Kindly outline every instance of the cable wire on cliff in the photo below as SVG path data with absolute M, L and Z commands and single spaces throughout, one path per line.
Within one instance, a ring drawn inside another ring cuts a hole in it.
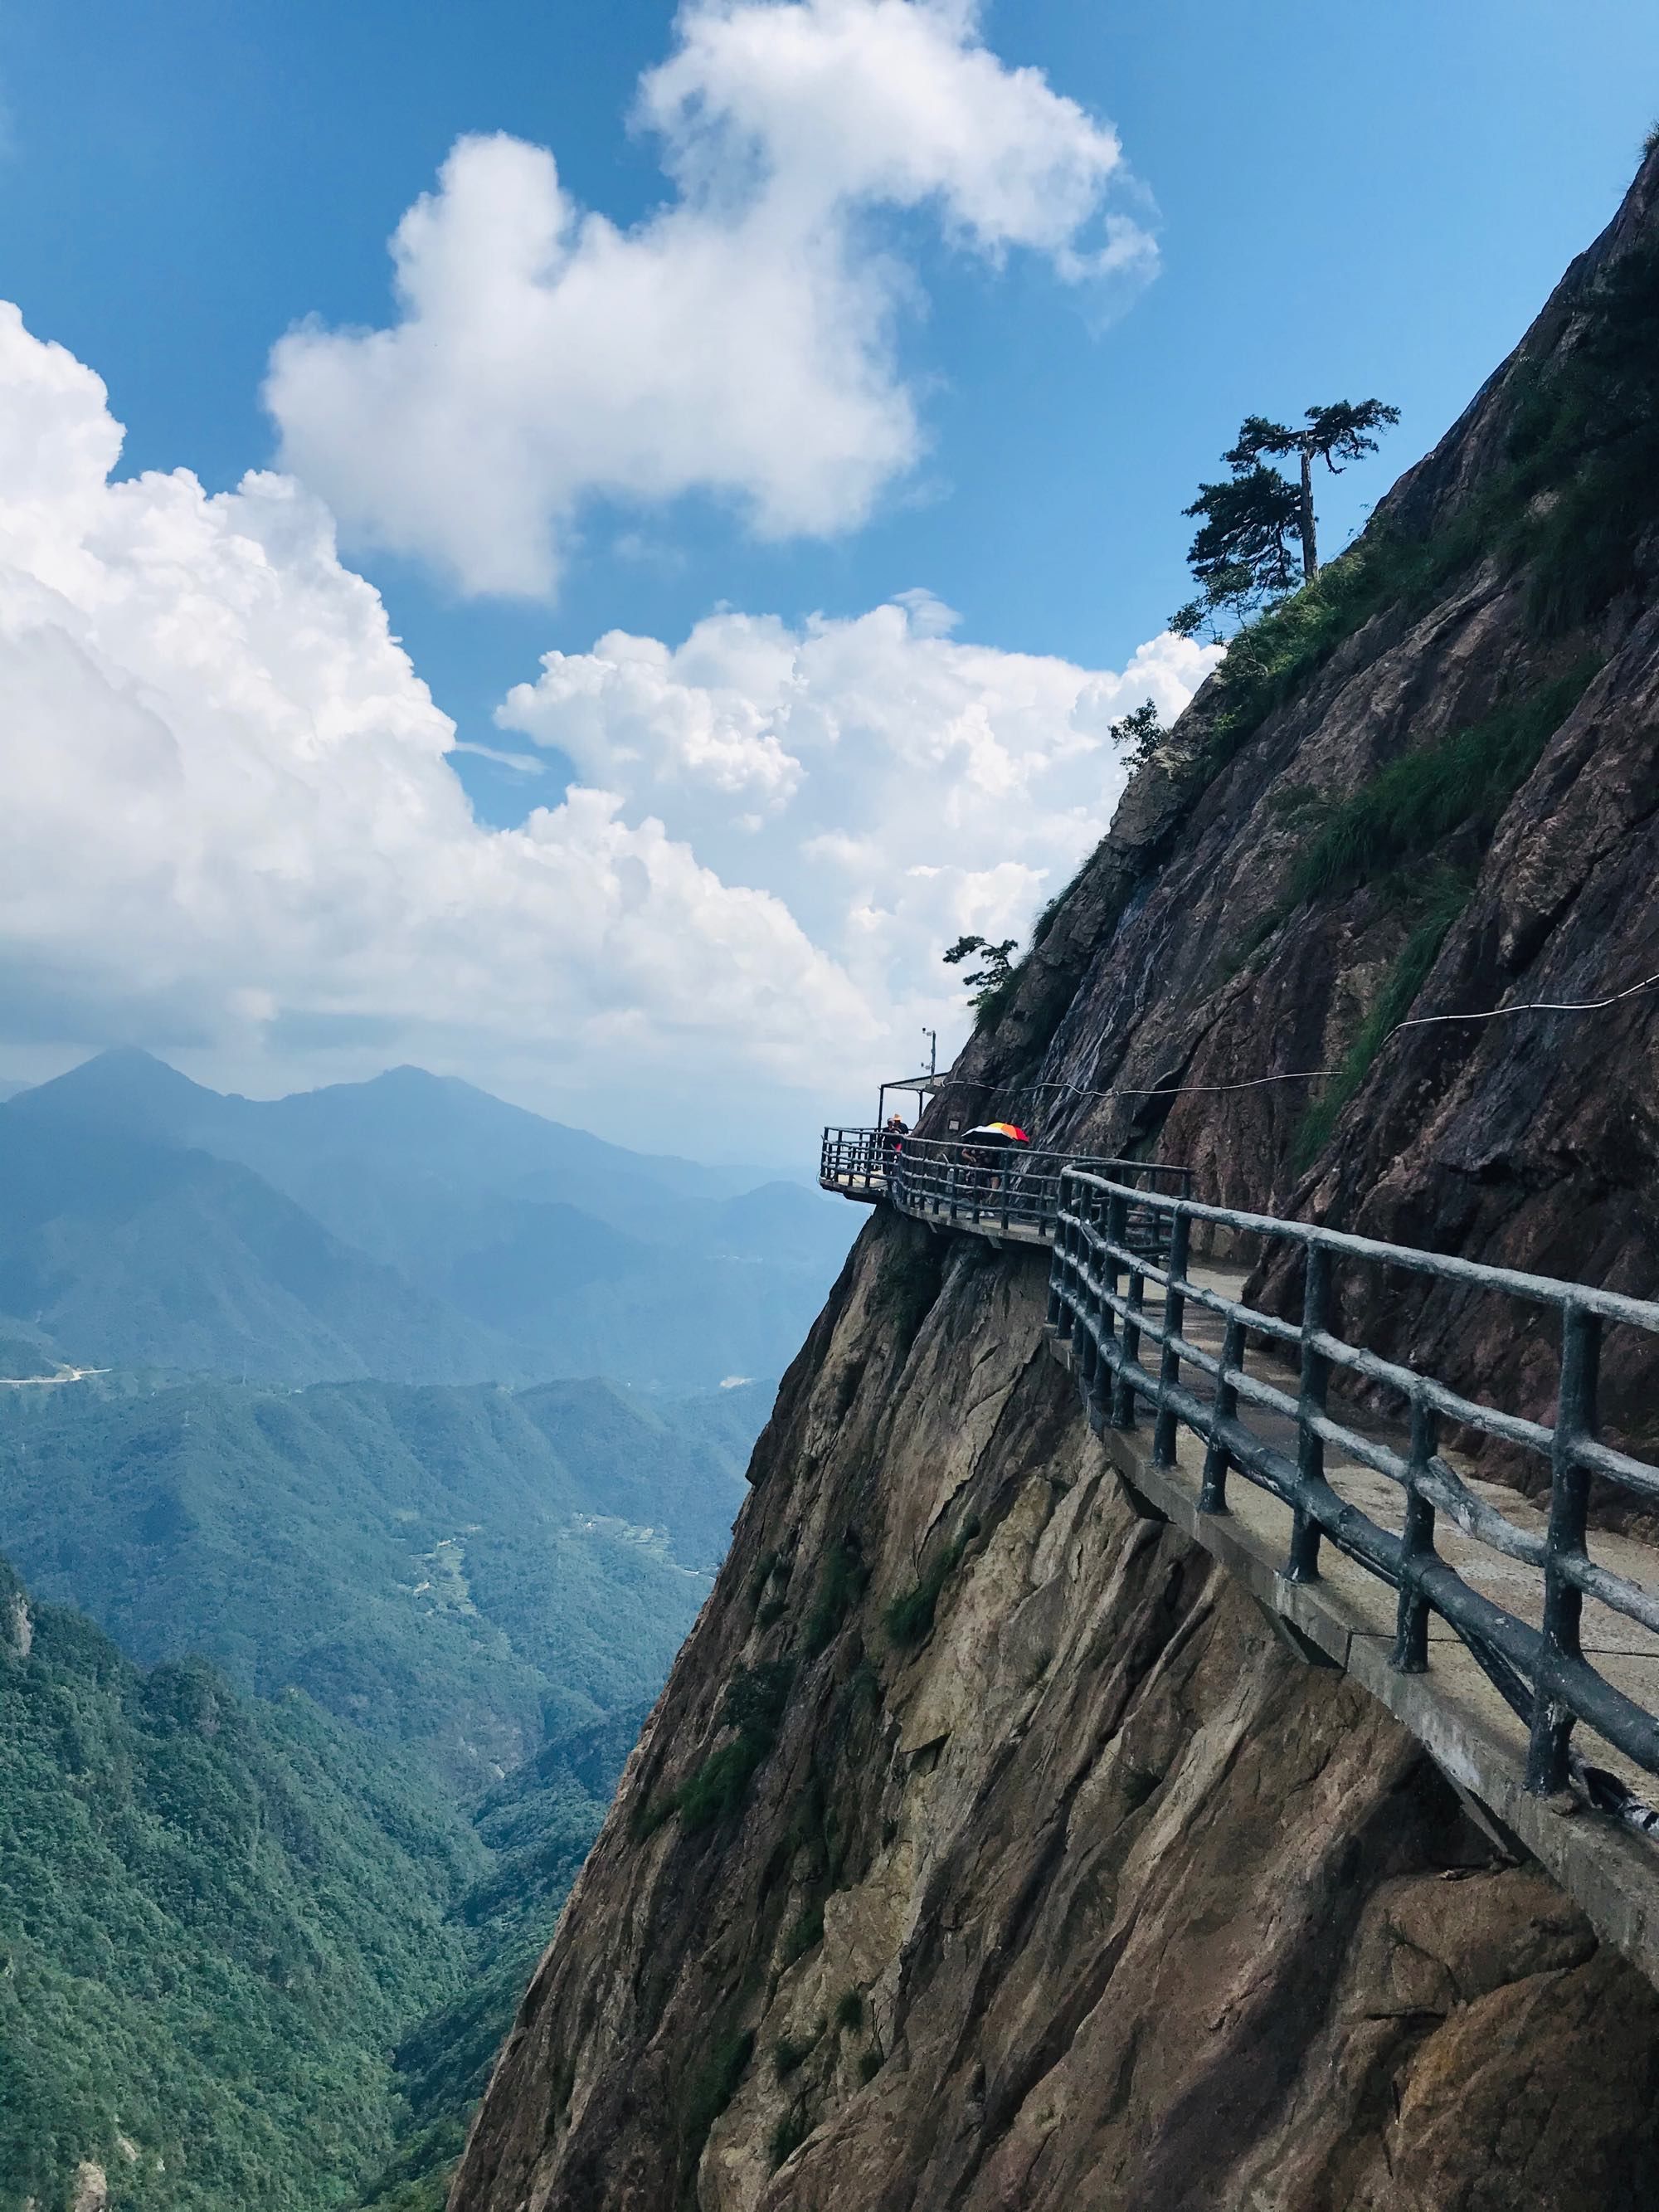
M 1161 1085 L 1141 1088 L 1121 1086 L 1099 1090 L 1060 1080 L 1034 1081 L 1013 1087 L 1023 1092 L 1058 1091 L 1079 1099 L 1105 1100 L 1231 1093 L 1277 1084 L 1327 1079 L 1340 1073 L 1340 1068 L 1323 1067 L 1308 1070 L 1283 1072 L 1228 1083 L 1187 1085 Z M 1436 1014 L 1405 1018 L 1387 1032 L 1376 1048 L 1379 1054 L 1398 1036 L 1408 1030 L 1443 1024 L 1486 1022 L 1525 1013 L 1580 1013 L 1602 1011 L 1659 987 L 1659 972 L 1637 983 L 1598 1000 L 1571 1002 L 1525 1002 L 1465 1013 Z M 988 1080 L 951 1077 L 945 1086 L 999 1091 L 1011 1087 Z

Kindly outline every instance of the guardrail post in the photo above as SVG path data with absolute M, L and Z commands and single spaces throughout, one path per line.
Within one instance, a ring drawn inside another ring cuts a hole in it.
M 1103 1290 L 1109 1279 L 1091 1237 L 1086 1232 L 1081 1242 L 1081 1256 L 1085 1272 L 1083 1298 L 1088 1317 L 1085 1333 L 1089 1422 L 1097 1435 L 1105 1427 L 1110 1357 L 1108 1346 L 1115 1334 L 1115 1316 L 1103 1300 Z M 1100 1194 L 1091 1188 L 1086 1194 L 1085 1220 L 1088 1231 L 1100 1229 Z
M 958 1217 L 958 1164 L 953 1160 L 949 1165 L 946 1171 L 946 1192 L 950 1220 L 954 1224 Z
M 1164 1322 L 1164 1339 L 1160 1363 L 1159 1385 L 1152 1449 L 1153 1465 L 1168 1468 L 1176 1464 L 1176 1414 L 1167 1401 L 1168 1392 L 1178 1382 L 1180 1361 L 1171 1340 L 1181 1334 L 1184 1325 L 1184 1285 L 1188 1261 L 1191 1219 L 1179 1206 L 1173 1216 L 1166 1265 L 1171 1280 L 1166 1291 Z
M 1589 1486 L 1589 1472 L 1580 1464 L 1577 1447 L 1595 1436 L 1601 1335 L 1600 1318 L 1570 1302 L 1564 1306 L 1560 1376 L 1552 1453 L 1552 1484 L 1544 1577 L 1543 1648 L 1535 1692 L 1525 1787 L 1534 1794 L 1552 1795 L 1567 1784 L 1569 1741 L 1575 1716 L 1556 1692 L 1553 1661 L 1581 1658 L 1582 1593 L 1561 1573 L 1562 1562 L 1584 1553 Z
M 1401 1577 L 1398 1600 L 1395 1643 L 1390 1662 L 1396 1671 L 1415 1674 L 1427 1670 L 1430 1607 L 1417 1576 L 1421 1562 L 1434 1556 L 1435 1509 L 1417 1486 L 1419 1477 L 1426 1475 L 1437 1445 L 1438 1417 L 1419 1394 L 1411 1401 L 1410 1485 L 1407 1490 L 1403 1528 Z
M 1051 1254 L 1048 1321 L 1061 1341 L 1073 1338 L 1074 1317 L 1067 1291 L 1073 1289 L 1076 1231 L 1072 1217 L 1075 1207 L 1066 1206 L 1066 1193 L 1057 1178 L 1057 1200 L 1055 1232 Z
M 1298 1409 L 1298 1477 L 1303 1482 L 1324 1479 L 1324 1441 L 1310 1428 L 1310 1417 L 1326 1412 L 1330 1361 L 1314 1349 L 1313 1337 L 1326 1328 L 1329 1298 L 1330 1264 L 1328 1250 L 1316 1243 L 1308 1247 L 1304 1282 L 1300 1390 Z M 1295 1509 L 1285 1578 L 1294 1583 L 1318 1579 L 1319 1525 L 1299 1506 Z
M 1127 1299 L 1130 1310 L 1123 1317 L 1120 1338 L 1118 1364 L 1115 1370 L 1110 1416 L 1112 1427 L 1121 1430 L 1131 1429 L 1135 1424 L 1135 1394 L 1127 1370 L 1139 1358 L 1140 1331 L 1135 1317 L 1144 1303 L 1144 1275 L 1131 1257 L 1120 1262 L 1115 1255 L 1112 1262 L 1112 1288 L 1118 1288 L 1120 1264 L 1127 1284 Z M 1116 1195 L 1109 1200 L 1107 1235 L 1126 1254 L 1129 1251 L 1128 1237 L 1129 1200 Z
M 1098 1434 L 1103 1425 L 1099 1376 L 1103 1365 L 1098 1339 L 1100 1322 L 1099 1309 L 1090 1286 L 1091 1255 L 1088 1231 L 1092 1207 L 1092 1193 L 1080 1194 L 1078 1202 L 1079 1227 L 1074 1233 L 1073 1328 L 1073 1363 L 1081 1396 L 1091 1431 Z
M 1102 1247 L 1112 1236 L 1112 1201 L 1107 1198 L 1103 1207 L 1102 1193 L 1090 1192 L 1090 1222 L 1099 1240 L 1091 1253 L 1098 1288 L 1094 1296 L 1098 1333 L 1103 1346 L 1115 1338 L 1117 1328 L 1116 1314 L 1107 1300 L 1107 1294 L 1118 1291 L 1117 1263 Z
M 1212 1412 L 1212 1432 L 1208 1441 L 1200 1485 L 1199 1510 L 1216 1514 L 1226 1512 L 1225 1480 L 1230 1462 L 1228 1451 L 1219 1435 L 1220 1425 L 1236 1416 L 1237 1402 L 1237 1385 L 1228 1379 L 1229 1371 L 1242 1368 L 1244 1352 L 1244 1331 L 1242 1321 L 1229 1316 L 1224 1329 Z

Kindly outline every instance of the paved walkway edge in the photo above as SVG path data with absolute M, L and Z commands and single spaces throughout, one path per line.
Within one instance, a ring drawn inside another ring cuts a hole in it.
M 1583 1911 L 1601 1938 L 1614 1946 L 1659 1987 L 1659 1845 L 1587 1807 L 1566 1811 L 1524 1790 L 1524 1735 L 1520 1723 L 1480 1680 L 1480 1696 L 1465 1695 L 1475 1669 L 1465 1654 L 1461 1669 L 1451 1655 L 1462 1648 L 1437 1645 L 1426 1674 L 1398 1674 L 1388 1664 L 1391 1638 L 1352 1616 L 1339 1587 L 1330 1583 L 1289 1583 L 1260 1536 L 1231 1515 L 1200 1514 L 1196 1468 L 1158 1468 L 1151 1462 L 1151 1426 L 1102 1432 L 1101 1442 L 1115 1470 L 1138 1494 L 1215 1559 L 1255 1598 L 1380 1700 L 1457 1786 L 1486 1808 Z M 1051 1335 L 1048 1348 L 1069 1372 L 1070 1346 Z

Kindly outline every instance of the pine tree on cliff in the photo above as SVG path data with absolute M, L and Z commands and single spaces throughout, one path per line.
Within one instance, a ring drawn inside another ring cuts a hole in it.
M 1187 635 L 1214 623 L 1224 615 L 1241 615 L 1313 579 L 1319 568 L 1313 488 L 1313 463 L 1322 459 L 1331 473 L 1377 449 L 1376 432 L 1399 421 L 1399 410 L 1374 398 L 1360 403 L 1340 402 L 1307 409 L 1305 427 L 1295 429 L 1256 415 L 1245 418 L 1235 447 L 1224 456 L 1232 474 L 1218 483 L 1200 483 L 1198 498 L 1183 513 L 1203 520 L 1187 556 L 1203 594 L 1176 612 L 1170 626 Z M 1299 462 L 1297 480 L 1267 465 L 1266 457 L 1292 456 Z

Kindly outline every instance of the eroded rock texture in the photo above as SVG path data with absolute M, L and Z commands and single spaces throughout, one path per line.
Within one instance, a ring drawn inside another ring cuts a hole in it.
M 1643 2212 L 1659 2203 L 1659 1997 L 1536 1872 L 1498 1857 L 1412 1741 L 1341 1674 L 1299 1664 L 1246 1598 L 1115 1481 L 1041 1339 L 1042 1262 L 881 1215 L 874 1216 L 778 1401 L 729 1561 L 650 1723 L 501 2059 L 451 2198 L 454 2212 Z M 1627 1000 L 1586 1029 L 1565 1018 L 1417 1030 L 1386 1047 L 1310 1152 L 1307 1088 L 1174 1091 L 1340 1060 L 1424 922 L 1411 885 L 1378 875 L 1291 897 L 1311 830 L 1389 765 L 1564 678 L 1577 698 L 1486 825 L 1455 824 L 1408 865 L 1462 888 L 1413 1010 L 1462 1012 L 1516 998 L 1583 998 L 1658 970 L 1659 606 L 1650 530 L 1599 602 L 1548 619 L 1502 514 L 1482 542 L 1336 638 L 1221 760 L 1209 741 L 1228 702 L 1213 684 L 1127 794 L 1111 836 L 1060 908 L 1002 1017 L 964 1055 L 962 1096 L 1088 1146 L 1152 1146 L 1198 1166 L 1202 1196 L 1309 1212 L 1387 1235 L 1653 1290 L 1659 1123 L 1652 998 Z M 1456 526 L 1510 467 L 1538 369 L 1571 356 L 1607 259 L 1651 241 L 1659 159 L 1510 362 L 1382 514 L 1414 543 Z M 1521 1399 L 1548 1391 L 1553 1363 L 1473 1304 L 1373 1305 L 1350 1286 L 1358 1324 Z M 1652 1422 L 1652 1379 L 1610 1359 L 1614 1414 L 1632 1432 Z M 1533 528 L 1561 489 L 1531 494 Z
M 945 1259 L 922 1231 L 884 1218 L 867 1231 L 763 1438 L 736 1550 L 651 1723 L 502 2059 L 452 2201 L 462 2212 L 814 2209 L 817 2212 L 1505 2212 L 1520 2204 L 1584 2212 L 1650 2205 L 1659 2141 L 1659 1998 L 1536 1874 L 1497 1862 L 1434 1769 L 1363 1691 L 1291 1657 L 1250 1602 L 1165 1525 L 1136 1516 L 1041 1341 L 1043 1271 L 960 1239 Z M 653 1816 L 726 1745 L 730 1686 L 793 1662 L 776 1735 L 738 1809 L 699 1828 Z M 938 1585 L 932 1634 L 913 1650 L 890 1632 L 893 1603 Z

